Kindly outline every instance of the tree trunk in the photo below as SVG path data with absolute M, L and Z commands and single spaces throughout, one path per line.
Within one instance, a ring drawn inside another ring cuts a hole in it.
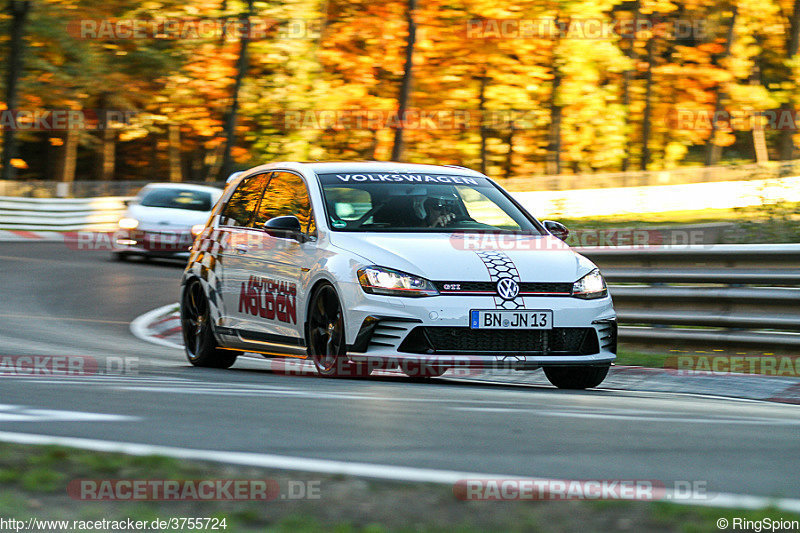
M 94 178 L 104 181 L 109 181 L 113 179 L 115 167 L 115 154 L 116 132 L 113 128 L 113 121 L 109 120 L 111 115 L 109 110 L 111 101 L 111 93 L 104 91 L 100 96 L 98 100 L 97 119 L 99 134 L 99 142 L 93 143 L 96 147 L 96 159 L 97 165 Z M 92 138 L 93 142 L 96 140 Z
M 368 155 L 369 160 L 377 160 L 377 151 L 379 144 L 378 130 L 376 129 L 374 130 L 370 130 L 371 136 L 371 140 Z
M 115 168 L 116 131 L 106 125 L 102 132 L 102 137 L 100 153 L 100 179 L 106 181 L 114 180 Z
M 625 112 L 625 123 L 626 127 L 631 124 L 630 103 L 630 88 L 634 78 L 634 69 L 627 69 L 623 72 L 622 81 L 622 102 Z M 624 173 L 629 170 L 630 162 L 631 140 L 631 132 L 627 131 L 625 138 L 624 154 L 621 169 Z M 635 66 L 636 59 L 635 40 L 635 35 L 632 35 L 628 38 L 624 38 L 628 45 L 625 51 L 626 56 L 633 61 Z M 639 16 L 639 3 L 637 0 L 633 13 L 633 28 L 637 27 Z
M 59 181 L 66 182 L 73 182 L 75 179 L 77 156 L 77 147 L 78 147 L 80 131 L 76 129 L 67 129 L 65 133 L 65 138 L 63 148 L 63 157 L 60 169 L 59 177 Z
M 716 164 L 721 157 L 722 147 L 717 144 L 716 139 L 718 129 L 716 118 L 723 108 L 722 101 L 727 95 L 719 84 L 715 88 L 715 101 L 714 114 L 711 121 L 711 132 L 706 147 L 706 153 L 705 162 L 706 166 L 711 166 Z M 720 60 L 723 60 L 729 56 L 731 52 L 732 43 L 734 38 L 734 32 L 737 15 L 737 5 L 733 4 L 732 12 L 728 29 L 725 48 Z
M 800 43 L 800 0 L 795 0 L 792 15 L 789 22 L 790 32 L 787 43 L 787 59 L 792 60 L 798 52 L 798 47 Z M 793 158 L 794 152 L 794 143 L 792 137 L 793 131 L 789 129 L 785 129 L 780 131 L 779 142 L 779 160 L 789 160 Z M 790 102 L 786 102 L 781 105 L 780 109 L 781 117 L 788 116 L 794 116 L 794 105 Z
M 221 144 L 216 147 L 208 154 L 207 159 L 209 162 L 207 175 L 206 177 L 207 181 L 213 181 L 222 175 L 222 181 L 225 181 L 229 175 L 221 171 L 222 168 L 223 154 L 225 148 L 223 144 Z
M 513 166 L 514 144 L 514 139 L 516 130 L 514 121 L 511 119 L 509 125 L 509 131 L 507 140 L 508 146 L 505 163 L 504 174 L 505 179 L 511 178 L 513 174 Z
M 632 78 L 632 73 L 629 69 L 623 72 L 622 89 L 622 103 L 625 110 L 625 121 L 626 125 L 630 123 L 630 86 Z M 628 136 L 626 134 L 623 159 L 621 163 L 621 169 L 624 173 L 628 170 L 630 162 L 630 144 Z
M 645 79 L 645 104 L 642 122 L 642 135 L 641 140 L 642 148 L 642 152 L 640 164 L 640 169 L 646 171 L 650 161 L 650 151 L 649 146 L 651 129 L 652 111 L 652 106 L 651 102 L 653 79 L 652 71 L 655 52 L 655 36 L 651 36 L 647 44 L 647 67 Z
M 146 139 L 150 141 L 150 164 L 151 172 L 150 170 L 152 176 L 160 176 L 161 171 L 159 163 L 158 135 L 155 131 L 150 131 Z
M 254 13 L 254 0 L 247 0 L 247 11 L 241 15 L 240 21 L 242 28 L 242 32 L 240 42 L 240 53 L 237 62 L 237 70 L 232 91 L 232 99 L 231 106 L 226 118 L 224 132 L 226 137 L 222 159 L 222 163 L 219 176 L 221 181 L 225 181 L 232 170 L 231 150 L 235 142 L 235 130 L 238 111 L 239 95 L 243 79 L 246 74 L 248 67 L 248 60 L 247 51 L 250 38 L 249 30 L 250 20 Z
M 9 55 L 8 56 L 6 78 L 6 89 L 5 102 L 8 110 L 15 112 L 18 105 L 18 95 L 17 87 L 22 69 L 23 41 L 24 28 L 31 5 L 30 0 L 9 0 L 8 9 L 12 16 Z M 3 133 L 3 150 L 0 171 L 0 179 L 8 180 L 14 178 L 14 170 L 10 163 L 16 152 L 16 132 L 14 128 L 6 128 Z
M 552 69 L 553 77 L 549 104 L 551 116 L 550 120 L 549 137 L 547 151 L 547 157 L 546 174 L 561 174 L 561 129 L 562 109 L 558 102 L 558 97 L 559 89 L 562 79 L 562 74 L 559 67 L 557 51 L 560 37 L 559 32 L 553 45 L 552 64 Z M 556 19 L 555 24 L 558 29 L 559 26 L 559 20 Z
M 549 138 L 547 160 L 547 174 L 562 174 L 560 151 L 561 149 L 561 130 L 562 108 L 555 103 L 555 95 L 561 82 L 561 75 L 557 74 L 553 81 L 553 93 L 550 104 L 551 110 L 551 122 L 549 132 Z
M 760 112 L 755 114 L 752 121 L 752 134 L 754 149 L 754 154 L 757 164 L 763 164 L 768 162 L 769 158 L 764 129 L 762 114 Z M 753 65 L 749 81 L 750 86 L 756 86 L 760 84 L 760 67 L 757 60 Z
M 408 0 L 406 14 L 408 29 L 408 33 L 405 60 L 405 66 L 398 99 L 398 120 L 399 124 L 395 130 L 394 142 L 391 157 L 393 161 L 399 161 L 403 159 L 405 149 L 404 142 L 404 124 L 411 88 L 413 72 L 413 59 L 416 40 L 416 24 L 414 18 L 417 2 L 416 0 Z
M 168 149 L 169 171 L 169 178 L 171 182 L 182 182 L 182 172 L 180 150 L 180 130 L 179 125 L 173 123 L 168 125 Z
M 486 121 L 487 117 L 485 117 L 486 109 L 486 100 L 485 93 L 487 82 L 486 70 L 484 69 L 480 78 L 479 95 L 479 112 L 480 152 L 480 172 L 486 175 L 487 169 L 487 141 L 488 133 L 486 125 Z

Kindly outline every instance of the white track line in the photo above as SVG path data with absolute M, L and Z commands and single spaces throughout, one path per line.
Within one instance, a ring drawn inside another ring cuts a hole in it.
M 142 340 L 159 345 L 177 349 L 183 350 L 183 346 L 165 339 L 158 338 L 153 336 L 148 333 L 148 325 L 158 317 L 175 308 L 179 304 L 173 303 L 158 308 L 141 315 L 133 320 L 130 325 L 130 330 L 133 335 Z
M 58 445 L 102 452 L 119 453 L 141 456 L 158 455 L 182 459 L 207 461 L 248 466 L 329 474 L 336 474 L 398 481 L 432 483 L 451 485 L 466 479 L 512 479 L 516 476 L 410 467 L 391 465 L 338 461 L 255 453 L 219 451 L 80 438 L 9 432 L 0 432 L 0 441 L 33 445 Z M 759 496 L 725 493 L 710 493 L 701 498 L 683 499 L 668 490 L 664 499 L 674 503 L 699 506 L 744 509 L 761 509 L 769 507 L 791 512 L 800 512 L 800 499 L 784 498 L 770 498 Z M 556 480 L 545 478 L 517 477 L 519 479 L 534 480 L 544 483 Z

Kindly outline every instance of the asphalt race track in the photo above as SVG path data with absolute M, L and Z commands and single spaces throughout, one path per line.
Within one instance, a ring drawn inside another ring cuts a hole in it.
M 636 479 L 707 482 L 708 491 L 800 499 L 800 445 L 800 418 L 796 405 L 640 391 L 560 391 L 550 387 L 433 380 L 427 383 L 400 377 L 334 380 L 273 374 L 264 360 L 242 359 L 228 372 L 192 368 L 181 351 L 144 342 L 130 334 L 129 322 L 147 311 L 177 301 L 181 264 L 162 262 L 112 262 L 107 252 L 72 251 L 61 243 L 0 243 L 0 355 L 89 356 L 96 359 L 101 370 L 122 360 L 134 362 L 130 372 L 116 375 L 29 377 L 0 377 L 0 433 L 24 433 L 233 452 L 244 452 L 361 463 L 430 469 L 566 479 Z

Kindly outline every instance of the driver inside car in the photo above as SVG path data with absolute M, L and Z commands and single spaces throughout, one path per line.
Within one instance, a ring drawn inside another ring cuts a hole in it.
M 449 208 L 449 207 L 442 199 L 432 198 L 427 198 L 423 204 L 426 212 L 425 221 L 429 227 L 442 227 L 446 226 L 455 220 L 456 216 Z

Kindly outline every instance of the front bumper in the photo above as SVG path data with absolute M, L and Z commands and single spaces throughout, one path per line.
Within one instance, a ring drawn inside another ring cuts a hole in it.
M 420 298 L 389 297 L 365 294 L 358 284 L 347 284 L 342 290 L 348 312 L 346 324 L 349 358 L 356 362 L 369 362 L 386 366 L 409 361 L 444 367 L 530 369 L 551 365 L 601 365 L 611 363 L 616 357 L 616 317 L 610 296 L 589 301 L 570 297 L 524 297 L 525 309 L 548 309 L 553 311 L 553 330 L 509 331 L 505 330 L 469 330 L 469 312 L 473 309 L 495 309 L 494 298 L 489 296 L 439 296 Z
M 170 230 L 135 229 L 131 230 L 121 230 L 116 233 L 114 252 L 118 252 L 159 257 L 172 257 L 189 258 L 189 249 L 193 243 L 194 238 L 189 228 L 184 229 Z

